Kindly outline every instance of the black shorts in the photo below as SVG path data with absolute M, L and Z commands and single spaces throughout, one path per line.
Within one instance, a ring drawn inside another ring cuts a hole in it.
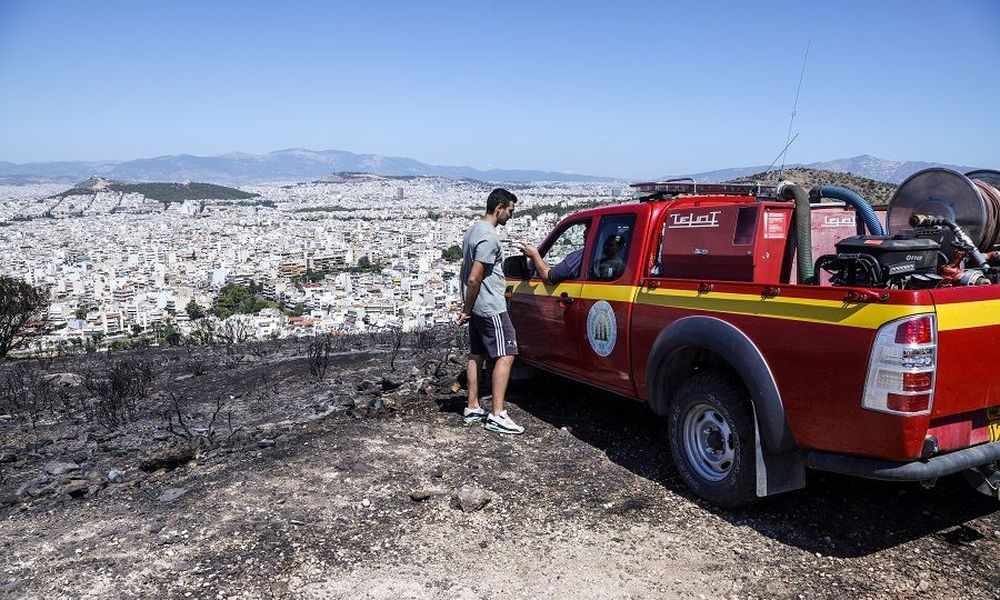
M 518 356 L 518 350 L 515 330 L 509 318 L 508 313 L 504 312 L 490 317 L 473 314 L 469 323 L 470 349 L 472 354 L 481 355 L 487 355 L 492 359 L 502 356 Z

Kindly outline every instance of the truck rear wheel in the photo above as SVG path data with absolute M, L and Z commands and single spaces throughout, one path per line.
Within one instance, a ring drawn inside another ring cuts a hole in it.
M 739 381 L 725 371 L 713 369 L 696 373 L 681 385 L 672 403 L 669 415 L 669 440 L 672 456 L 683 479 L 698 494 L 713 504 L 726 508 L 735 508 L 751 504 L 756 498 L 756 482 L 754 452 L 754 428 L 749 395 Z

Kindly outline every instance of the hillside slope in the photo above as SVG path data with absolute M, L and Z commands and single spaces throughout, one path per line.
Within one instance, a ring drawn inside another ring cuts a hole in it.
M 764 500 L 744 512 L 712 510 L 693 497 L 670 462 L 662 422 L 644 406 L 566 380 L 517 372 L 508 396 L 511 414 L 528 429 L 522 437 L 508 438 L 460 424 L 465 395 L 442 384 L 438 372 L 462 369 L 445 342 L 406 347 L 390 372 L 391 342 L 340 338 L 327 376 L 319 381 L 308 373 L 308 339 L 221 347 L 156 348 L 112 355 L 58 358 L 40 363 L 60 390 L 52 410 L 34 422 L 0 411 L 0 597 L 163 598 L 508 598 L 767 598 L 919 597 L 993 597 L 1000 572 L 1000 519 L 994 499 L 965 492 L 959 480 L 940 481 L 934 490 L 814 473 L 806 490 Z M 153 380 L 132 421 L 109 429 L 75 408 L 87 399 L 86 379 L 108 371 L 118 360 L 146 360 Z M 452 495 L 461 488 L 473 489 L 487 504 L 453 505 Z
M 122 181 L 93 177 L 49 198 L 54 199 L 61 199 L 73 196 L 91 196 L 101 192 L 114 192 L 124 194 L 140 194 L 149 199 L 166 204 L 183 202 L 187 200 L 241 200 L 259 197 L 259 194 L 247 192 L 229 187 L 207 183 L 189 182 L 183 183 L 161 182 L 130 183 Z
M 756 173 L 731 180 L 733 182 L 756 182 L 774 184 L 781 180 L 787 180 L 792 181 L 807 189 L 820 185 L 830 185 L 844 187 L 853 190 L 874 206 L 885 206 L 891 198 L 898 186 L 897 185 L 846 173 L 797 167 L 798 168 L 787 168 L 780 173 L 776 171 Z

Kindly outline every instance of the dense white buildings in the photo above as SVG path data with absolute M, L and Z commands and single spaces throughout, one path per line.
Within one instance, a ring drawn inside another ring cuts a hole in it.
M 275 209 L 246 202 L 210 201 L 172 204 L 165 211 L 160 203 L 102 192 L 95 197 L 73 197 L 73 204 L 44 199 L 68 186 L 55 185 L 0 186 L 0 272 L 49 288 L 53 300 L 48 317 L 59 329 L 54 336 L 78 340 L 99 336 L 108 341 L 168 325 L 187 333 L 195 327 L 184 309 L 191 300 L 208 310 L 224 284 L 260 285 L 262 295 L 281 303 L 287 311 L 267 310 L 247 321 L 254 337 L 295 335 L 301 333 L 351 331 L 389 327 L 415 328 L 450 321 L 457 307 L 459 263 L 442 260 L 441 250 L 460 242 L 466 227 L 482 213 L 491 184 L 435 178 L 402 179 L 360 176 L 329 183 L 245 187 L 277 205 Z M 512 186 L 521 201 L 518 208 L 608 200 L 620 186 L 608 184 L 535 184 Z M 554 212 L 530 217 L 516 216 L 500 233 L 514 253 L 516 240 L 539 242 L 557 221 Z M 350 269 L 361 261 L 378 267 L 365 273 Z

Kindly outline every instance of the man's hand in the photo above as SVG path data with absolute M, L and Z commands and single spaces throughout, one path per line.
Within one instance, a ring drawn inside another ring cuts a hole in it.
M 467 324 L 471 319 L 471 314 L 466 313 L 462 312 L 457 318 L 455 322 L 459 326 Z
M 524 254 L 530 258 L 535 259 L 540 258 L 538 250 L 536 246 L 530 244 L 524 243 L 519 243 L 518 245 L 523 254 Z

